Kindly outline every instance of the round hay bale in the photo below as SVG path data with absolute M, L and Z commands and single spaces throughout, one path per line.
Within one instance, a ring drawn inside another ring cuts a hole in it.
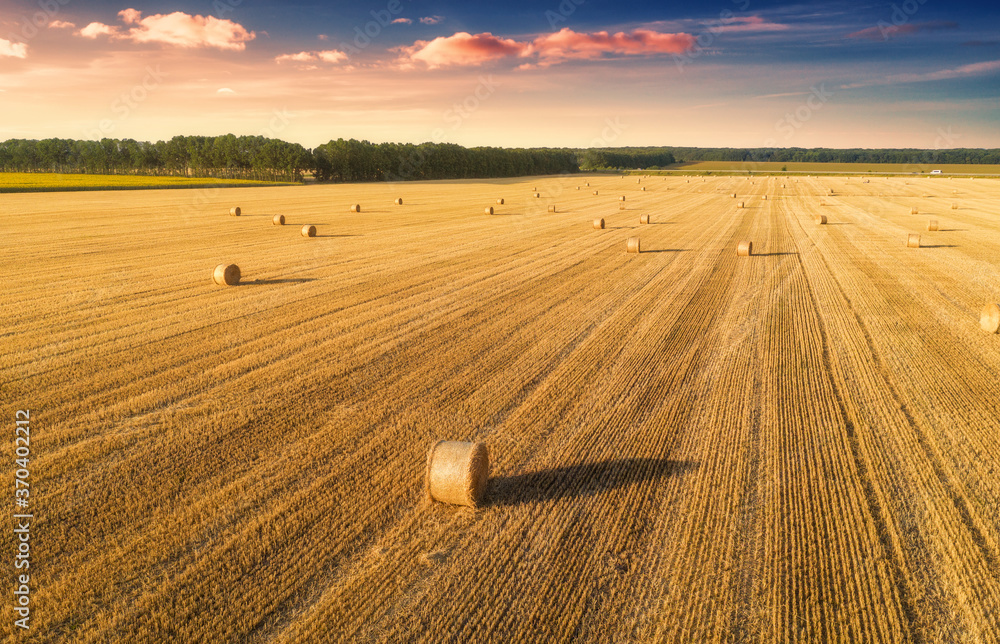
M 752 256 L 752 241 L 741 241 L 738 245 L 737 252 L 738 256 Z
M 741 201 L 739 202 L 738 203 L 736 207 L 741 209 L 745 207 L 745 202 Z
M 832 188 L 829 189 L 829 194 L 832 195 L 834 195 L 834 189 Z
M 626 198 L 624 195 L 620 197 L 619 200 L 624 202 L 625 200 L 626 202 Z
M 445 503 L 475 507 L 479 505 L 483 497 L 489 475 L 489 459 L 488 450 L 484 443 L 455 441 L 438 441 L 430 446 L 427 454 L 426 475 L 426 491 L 429 499 Z
M 912 248 L 920 248 L 920 234 L 909 234 L 907 240 L 907 247 Z
M 273 225 L 285 225 L 285 219 L 284 215 L 277 214 L 273 216 L 272 221 Z
M 631 237 L 627 239 L 627 253 L 640 253 L 640 239 L 637 237 Z
M 307 224 L 302 227 L 300 232 L 302 236 L 307 237 L 316 237 L 316 226 Z
M 957 210 L 958 208 L 958 204 L 953 202 L 951 205 L 951 209 L 953 210 Z
M 403 201 L 402 198 L 397 198 L 394 203 L 397 205 L 403 205 Z
M 505 201 L 503 198 L 500 198 L 496 200 L 496 203 L 499 205 L 504 205 Z
M 350 208 L 351 213 L 352 212 L 359 213 L 361 212 L 361 208 L 360 204 L 353 204 Z
M 762 200 L 767 200 L 767 195 L 762 195 Z
M 213 279 L 214 283 L 218 285 L 234 286 L 238 284 L 241 278 L 241 272 L 238 266 L 234 264 L 227 265 L 221 264 L 214 269 Z
M 585 185 L 586 187 L 590 187 L 590 183 L 589 182 L 585 182 Z
M 540 198 L 540 193 L 536 192 L 532 195 L 536 198 Z
M 594 190 L 593 193 L 593 195 L 597 196 L 599 192 L 598 190 Z
M 825 215 L 818 215 L 815 219 L 817 224 L 822 225 L 827 224 L 827 216 Z
M 649 224 L 651 223 L 649 214 L 644 214 L 640 215 L 640 224 Z
M 643 186 L 639 189 L 642 191 L 646 191 L 646 188 L 647 187 Z
M 781 184 L 781 188 L 786 188 L 786 185 L 785 184 Z
M 928 224 L 927 225 L 927 230 L 930 231 L 938 231 L 939 229 L 939 225 L 937 220 L 929 220 Z
M 241 208 L 237 206 L 236 207 L 232 207 L 230 210 L 230 215 L 233 216 L 240 216 L 241 214 Z
M 637 179 L 637 184 L 641 183 L 641 178 L 639 179 Z
M 582 187 L 578 186 L 577 185 L 576 190 L 580 190 L 581 188 Z
M 982 329 L 989 333 L 995 334 L 1000 332 L 1000 304 L 994 303 L 988 303 L 981 311 L 980 324 Z
M 737 196 L 738 195 L 734 192 L 735 193 L 731 193 L 731 198 L 736 198 Z
M 918 208 L 916 207 L 912 207 L 911 210 L 911 215 L 914 215 L 919 214 Z
M 494 214 L 494 210 L 492 206 L 485 208 L 484 213 L 487 215 L 492 215 Z
M 603 218 L 593 219 L 593 225 L 594 229 L 604 229 L 605 227 L 605 221 Z
M 548 206 L 548 212 L 553 213 L 557 212 L 556 211 L 556 207 L 555 205 L 552 205 Z

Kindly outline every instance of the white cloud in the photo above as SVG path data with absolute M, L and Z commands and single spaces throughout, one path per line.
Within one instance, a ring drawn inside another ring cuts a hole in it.
M 136 43 L 160 43 L 187 48 L 204 47 L 240 51 L 245 49 L 245 43 L 256 38 L 255 32 L 249 31 L 239 24 L 226 19 L 175 12 L 168 14 L 156 14 L 143 18 L 140 11 L 131 8 L 120 11 L 118 15 L 129 28 L 97 22 L 92 22 L 78 32 L 82 37 L 93 38 L 105 35 L 113 39 L 130 41 Z
M 423 24 L 433 25 L 439 23 L 443 20 L 443 16 L 433 15 L 435 16 L 422 17 L 418 20 Z
M 222 95 L 235 95 L 236 93 L 235 91 L 230 88 L 221 88 L 217 90 L 217 94 Z
M 60 28 L 71 29 L 76 27 L 75 23 L 64 21 L 58 20 L 54 20 L 48 24 L 48 28 Z
M 285 54 L 275 57 L 275 61 L 279 63 L 289 62 L 302 63 L 324 62 L 331 64 L 339 63 L 347 60 L 348 56 L 343 52 L 335 50 L 326 50 L 322 51 L 304 51 L 293 54 Z
M 0 38 L 0 57 L 27 58 L 28 45 L 24 43 L 15 43 L 6 39 Z

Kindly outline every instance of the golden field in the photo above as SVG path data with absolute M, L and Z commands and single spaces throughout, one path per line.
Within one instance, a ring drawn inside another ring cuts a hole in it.
M 18 642 L 996 642 L 1000 629 L 1000 337 L 979 329 L 979 309 L 1000 299 L 1000 180 L 651 178 L 582 176 L 509 180 L 4 196 L 2 204 L 3 341 L 0 347 L 6 418 L 32 410 L 32 630 Z M 491 474 L 485 506 L 475 509 L 431 503 L 423 496 L 425 454 L 435 439 L 480 440 L 490 448 Z M 210 276 L 219 263 L 237 263 L 244 277 L 238 287 L 216 287 Z M 4 489 L 13 490 L 13 454 L 8 450 L 1 469 Z M 625 254 L 626 238 L 640 236 L 643 253 Z M 753 240 L 754 256 L 736 257 L 740 240 Z M 0 535 L 0 552 L 16 550 L 10 530 Z M 907 233 L 921 233 L 923 248 L 906 248 Z M 301 237 L 302 224 L 317 225 L 317 238 Z
M 189 188 L 194 187 L 209 188 L 219 186 L 273 186 L 275 183 L 251 180 L 184 177 L 176 176 L 120 175 L 55 173 L 0 172 L 0 193 L 102 190 L 117 189 L 127 190 L 161 188 Z

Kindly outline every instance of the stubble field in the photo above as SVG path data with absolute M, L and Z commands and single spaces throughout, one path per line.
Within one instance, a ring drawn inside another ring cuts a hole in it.
M 987 179 L 679 178 L 582 176 L 514 180 L 5 196 L 0 207 L 4 325 L 0 355 L 7 427 L 18 409 L 30 408 L 32 421 L 32 630 L 18 642 L 996 642 L 1000 626 L 1000 337 L 979 330 L 979 308 L 1000 299 L 1000 181 Z M 429 503 L 422 489 L 426 449 L 436 439 L 484 441 L 492 459 L 486 505 L 476 510 Z M 212 269 L 219 263 L 238 263 L 244 283 L 228 288 L 211 284 Z M 13 490 L 13 454 L 8 450 L 1 469 L 4 489 Z M 640 236 L 643 253 L 625 254 L 626 238 Z M 737 257 L 736 245 L 753 239 L 754 257 Z M 15 536 L 3 531 L 0 552 L 13 553 Z M 921 233 L 923 248 L 906 248 L 906 233 Z M 316 224 L 318 237 L 301 237 L 302 224 Z M 3 638 L 16 637 L 6 617 Z

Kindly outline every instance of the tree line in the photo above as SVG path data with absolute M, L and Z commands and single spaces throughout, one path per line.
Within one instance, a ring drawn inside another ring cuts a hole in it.
M 1000 164 L 1000 149 L 953 149 L 947 150 L 885 149 L 631 147 L 594 149 L 465 147 L 447 143 L 373 143 L 366 141 L 336 139 L 312 149 L 275 139 L 227 134 L 222 136 L 176 136 L 168 141 L 146 142 L 124 139 L 79 140 L 54 138 L 41 140 L 11 139 L 0 143 L 0 171 L 105 174 L 176 175 L 229 179 L 253 179 L 269 181 L 299 181 L 310 171 L 318 181 L 350 182 L 507 177 L 592 171 L 666 167 L 681 161 L 882 163 L 911 164 Z

